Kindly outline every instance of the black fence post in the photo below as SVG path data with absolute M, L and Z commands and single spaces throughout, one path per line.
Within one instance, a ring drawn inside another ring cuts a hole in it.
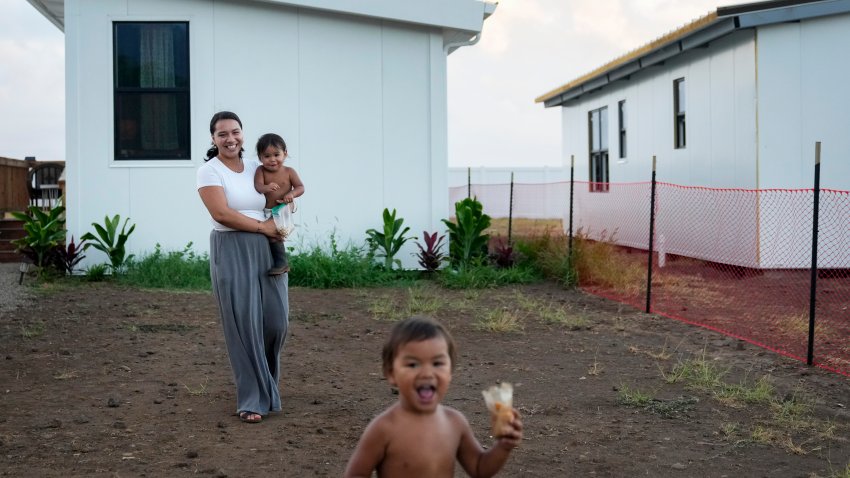
M 512 245 L 512 216 L 513 204 L 514 182 L 514 171 L 511 172 L 510 187 L 509 207 L 508 228 L 508 246 Z
M 471 167 L 468 167 L 467 194 L 467 198 L 471 198 Z
M 572 261 L 573 255 L 573 212 L 574 204 L 573 206 L 574 190 L 574 155 L 571 155 L 570 185 L 569 208 L 569 231 L 568 252 L 568 256 L 571 262 Z
M 653 154 L 652 163 L 650 210 L 650 219 L 648 257 L 647 289 L 646 296 L 646 313 L 650 313 L 651 309 L 651 294 L 652 274 L 653 252 L 654 236 L 655 214 L 656 179 L 656 156 Z
M 817 265 L 819 210 L 820 176 L 820 165 L 821 142 L 819 141 L 815 143 L 815 161 L 814 184 L 813 220 L 812 241 L 812 255 L 810 297 L 809 318 L 809 329 L 807 359 L 807 365 L 813 365 L 813 358 L 815 325 L 816 291 L 818 266 Z

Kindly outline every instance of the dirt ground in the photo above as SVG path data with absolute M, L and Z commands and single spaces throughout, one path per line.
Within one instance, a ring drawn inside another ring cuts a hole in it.
M 380 372 L 380 349 L 393 320 L 412 311 L 423 311 L 447 323 L 461 349 L 446 403 L 466 414 L 483 445 L 493 443 L 487 436 L 489 420 L 480 391 L 499 381 L 512 381 L 525 425 L 525 440 L 499 476 L 804 477 L 848 477 L 850 458 L 850 378 L 814 368 L 710 331 L 642 313 L 628 307 L 548 283 L 480 291 L 448 291 L 436 287 L 324 290 L 292 288 L 290 333 L 282 359 L 283 411 L 257 424 L 243 424 L 234 415 L 234 388 L 215 305 L 210 294 L 139 290 L 106 283 L 60 283 L 35 288 L 32 301 L 0 310 L 0 476 L 93 476 L 340 476 L 366 422 L 396 399 Z M 727 371 L 721 380 L 729 386 L 753 384 L 764 377 L 776 390 L 773 404 L 723 400 L 715 388 L 695 387 L 691 380 L 673 380 L 673 368 L 696 364 Z M 522 330 L 494 332 L 482 329 L 481 322 L 486 319 L 516 320 Z M 18 276 L 3 276 L 2 288 Z

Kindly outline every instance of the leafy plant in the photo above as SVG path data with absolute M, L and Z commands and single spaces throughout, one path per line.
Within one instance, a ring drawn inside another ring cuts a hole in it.
M 71 240 L 65 245 L 60 245 L 55 248 L 55 252 L 57 260 L 57 264 L 61 266 L 64 272 L 72 275 L 74 268 L 85 256 L 82 252 L 85 245 L 85 241 L 82 241 L 78 244 L 75 243 L 73 234 Z
M 510 268 L 516 263 L 516 255 L 512 246 L 507 240 L 501 237 L 497 237 L 492 244 L 493 248 L 493 251 L 490 255 L 491 260 L 499 267 L 504 268 Z
M 65 222 L 64 215 L 65 207 L 58 205 L 46 212 L 33 205 L 28 208 L 28 213 L 12 212 L 13 217 L 23 222 L 23 228 L 28 235 L 11 243 L 16 246 L 18 251 L 32 260 L 40 269 L 54 264 L 54 254 L 55 250 L 65 238 Z
M 416 244 L 420 250 L 417 254 L 418 262 L 426 271 L 431 272 L 436 271 L 446 259 L 446 255 L 442 250 L 442 245 L 445 235 L 440 235 L 436 232 L 430 234 L 426 231 L 423 231 L 423 238 L 425 247 L 417 241 Z
M 89 267 L 85 272 L 85 280 L 89 282 L 100 282 L 106 280 L 106 274 L 108 267 L 106 264 L 97 264 Z
M 81 236 L 81 240 L 88 241 L 95 241 L 85 244 L 84 250 L 93 247 L 105 253 L 108 257 L 110 262 L 110 266 L 114 274 L 122 272 L 125 264 L 128 260 L 132 259 L 133 255 L 126 255 L 126 241 L 135 228 L 135 224 L 132 224 L 128 230 L 127 228 L 130 218 L 126 218 L 119 233 L 118 228 L 120 217 L 117 213 L 111 220 L 107 215 L 103 224 L 91 223 L 98 235 L 96 236 L 89 232 Z
M 367 240 L 372 250 L 376 251 L 376 256 L 380 257 L 384 257 L 384 269 L 391 270 L 394 263 L 401 267 L 401 261 L 394 258 L 404 243 L 412 238 L 404 235 L 410 230 L 409 226 L 402 229 L 403 219 L 401 218 L 396 219 L 396 210 L 394 209 L 391 214 L 386 207 L 383 212 L 383 233 L 373 229 L 368 229 L 365 233 L 369 236 Z
M 447 220 L 443 220 L 449 230 L 450 242 L 450 257 L 453 265 L 464 269 L 487 256 L 487 245 L 489 241 L 489 235 L 483 232 L 491 225 L 491 218 L 483 212 L 483 206 L 476 198 L 466 198 L 455 204 L 457 224 Z
M 190 240 L 182 250 L 176 251 L 163 251 L 160 244 L 156 244 L 154 251 L 138 259 L 127 260 L 126 273 L 120 278 L 121 282 L 136 286 L 151 288 L 183 289 L 196 290 L 210 290 L 211 283 L 208 253 L 196 254 Z

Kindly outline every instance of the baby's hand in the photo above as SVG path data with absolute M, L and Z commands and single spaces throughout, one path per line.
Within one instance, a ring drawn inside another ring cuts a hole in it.
M 283 201 L 288 204 L 288 203 L 292 203 L 294 199 L 293 195 L 291 193 L 287 193 L 283 198 Z
M 277 183 L 271 182 L 266 185 L 266 187 L 268 192 L 275 191 L 279 189 L 280 189 L 280 187 Z
M 509 450 L 511 450 L 519 446 L 523 436 L 523 425 L 518 412 L 515 408 L 513 410 L 514 416 L 513 420 L 504 424 L 501 429 L 497 441 L 497 445 Z

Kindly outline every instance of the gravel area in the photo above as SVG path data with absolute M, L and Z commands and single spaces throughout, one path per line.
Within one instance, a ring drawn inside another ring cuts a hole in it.
M 19 307 L 33 301 L 33 295 L 27 283 L 33 279 L 25 277 L 23 285 L 19 285 L 20 275 L 19 268 L 21 263 L 0 263 L 0 317 L 5 316 Z

